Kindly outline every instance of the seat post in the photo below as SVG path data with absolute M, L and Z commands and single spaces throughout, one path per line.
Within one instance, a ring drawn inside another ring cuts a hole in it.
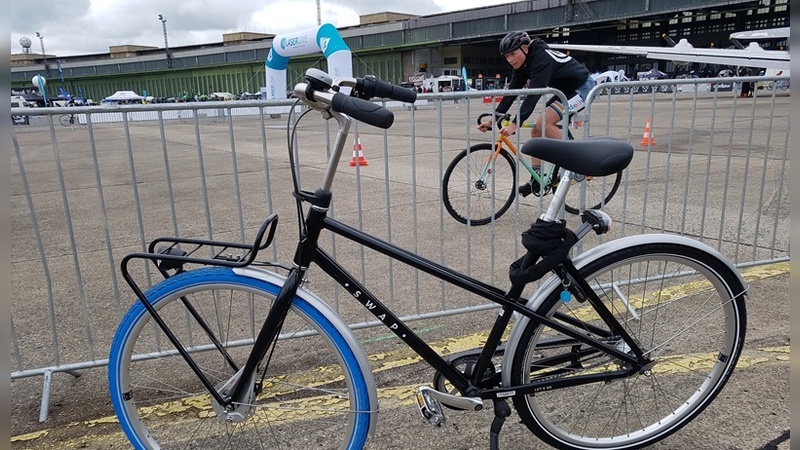
M 564 208 L 565 200 L 566 195 L 570 187 L 570 181 L 574 173 L 568 170 L 564 170 L 560 181 L 549 204 L 547 211 L 539 217 L 540 219 L 549 222 L 554 222 Z

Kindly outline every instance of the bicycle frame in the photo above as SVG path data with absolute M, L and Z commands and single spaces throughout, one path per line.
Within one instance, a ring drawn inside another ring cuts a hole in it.
M 562 324 L 557 320 L 542 316 L 524 307 L 524 300 L 519 299 L 523 286 L 513 287 L 509 292 L 505 292 L 360 231 L 326 216 L 327 206 L 314 204 L 308 212 L 306 234 L 298 245 L 293 269 L 264 324 L 253 351 L 240 379 L 248 380 L 249 366 L 254 367 L 266 351 L 269 343 L 278 335 L 283 318 L 302 280 L 303 268 L 315 263 L 326 273 L 333 278 L 392 332 L 465 395 L 494 400 L 512 395 L 524 395 L 539 391 L 626 377 L 636 372 L 646 362 L 640 349 L 596 296 L 569 261 L 562 263 L 564 273 L 579 284 L 583 292 L 613 332 L 607 335 L 619 336 L 633 349 L 635 356 L 628 355 L 602 342 L 585 336 Z M 476 369 L 471 377 L 467 378 L 436 352 L 352 275 L 316 244 L 321 229 L 326 229 L 342 237 L 379 252 L 449 283 L 467 290 L 502 306 L 502 312 L 496 320 L 478 359 Z M 482 384 L 493 355 L 500 345 L 500 339 L 512 316 L 513 311 L 545 324 L 575 340 L 586 344 L 598 351 L 610 354 L 630 364 L 631 369 L 600 375 L 578 376 L 560 380 L 548 380 L 534 381 L 523 386 L 511 386 L 499 388 L 486 388 Z M 232 403 L 244 393 L 245 383 L 239 383 L 233 394 Z M 318 195 L 330 201 L 330 194 L 318 191 Z M 579 232 L 585 236 L 590 227 L 586 226 Z
M 595 309 L 611 330 L 601 334 L 622 338 L 633 351 L 632 356 L 602 342 L 588 337 L 562 324 L 559 320 L 577 323 L 561 314 L 555 319 L 543 316 L 525 308 L 525 300 L 520 298 L 524 286 L 515 286 L 506 292 L 377 238 L 327 216 L 332 193 L 320 189 L 313 195 L 306 219 L 306 228 L 298 243 L 293 267 L 262 327 L 249 359 L 241 373 L 239 380 L 249 380 L 253 370 L 266 354 L 270 345 L 279 334 L 282 322 L 310 264 L 314 263 L 335 280 L 392 332 L 465 395 L 494 400 L 514 395 L 523 395 L 541 391 L 627 377 L 637 372 L 648 362 L 639 347 L 602 303 L 568 259 L 560 263 L 558 273 L 578 285 L 584 297 Z M 501 306 L 502 310 L 492 327 L 487 341 L 481 350 L 474 373 L 468 378 L 436 352 L 351 274 L 318 246 L 318 238 L 323 229 L 383 254 L 453 285 L 465 289 Z M 485 383 L 492 357 L 499 347 L 501 338 L 512 317 L 512 311 L 522 314 L 598 351 L 609 354 L 629 364 L 630 369 L 599 375 L 577 376 L 559 380 L 545 379 L 518 386 L 488 388 Z M 241 402 L 246 392 L 247 383 L 238 383 L 228 404 Z M 592 228 L 587 223 L 576 234 L 584 237 Z
M 480 176 L 481 179 L 486 178 L 490 172 L 489 170 L 503 148 L 510 152 L 516 156 L 518 155 L 516 147 L 508 137 L 498 133 L 498 138 L 495 144 L 495 150 L 485 165 Z M 513 158 L 519 161 L 526 170 L 530 173 L 531 177 L 542 186 L 546 186 L 552 183 L 557 174 L 553 174 L 554 165 L 549 165 L 549 170 L 540 174 L 534 170 L 532 165 L 523 158 Z

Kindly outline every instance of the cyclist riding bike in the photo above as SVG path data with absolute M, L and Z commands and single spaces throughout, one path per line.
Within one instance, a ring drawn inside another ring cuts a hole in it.
M 540 39 L 531 39 L 526 32 L 517 30 L 509 33 L 500 41 L 499 50 L 513 68 L 509 89 L 536 88 L 552 88 L 557 89 L 566 95 L 571 105 L 576 102 L 580 105 L 573 112 L 579 111 L 585 103 L 589 92 L 595 85 L 587 67 L 570 56 L 552 49 Z M 559 124 L 562 120 L 565 108 L 557 97 L 552 97 L 544 111 L 538 115 L 532 128 L 531 137 L 544 137 L 560 139 L 563 134 Z M 512 118 L 511 123 L 500 128 L 499 132 L 506 136 L 512 135 L 532 114 L 541 95 L 527 95 L 521 104 L 518 115 Z M 502 97 L 495 112 L 505 114 L 516 98 L 516 94 Z M 535 180 L 531 180 L 518 188 L 520 196 L 528 196 L 539 187 L 534 185 Z M 477 126 L 479 131 L 485 132 L 492 128 L 491 122 L 484 122 Z M 535 170 L 540 167 L 540 159 L 531 159 Z

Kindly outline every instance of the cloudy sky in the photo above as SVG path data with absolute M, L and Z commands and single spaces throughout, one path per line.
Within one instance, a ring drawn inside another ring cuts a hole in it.
M 31 52 L 41 54 L 41 41 L 36 36 L 36 31 L 42 35 L 45 52 L 49 55 L 66 56 L 99 53 L 107 53 L 110 46 L 132 44 L 164 48 L 162 24 L 157 15 L 162 14 L 166 20 L 169 47 L 222 41 L 222 34 L 242 31 L 279 34 L 312 28 L 317 25 L 316 0 L 189 0 L 185 1 L 161 0 L 38 0 L 33 2 L 11 1 L 11 14 L 8 19 L 11 35 L 11 54 L 21 53 L 20 37 L 28 37 L 32 40 Z M 338 27 L 358 25 L 359 15 L 386 11 L 425 15 L 514 2 L 507 0 L 321 0 L 320 5 L 322 23 L 331 23 Z

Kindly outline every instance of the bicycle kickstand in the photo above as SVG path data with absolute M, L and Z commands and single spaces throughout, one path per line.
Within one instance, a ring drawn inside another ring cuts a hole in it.
M 499 450 L 499 434 L 507 417 L 510 416 L 511 412 L 509 405 L 505 399 L 494 400 L 494 409 L 495 417 L 492 422 L 490 430 L 490 450 Z

